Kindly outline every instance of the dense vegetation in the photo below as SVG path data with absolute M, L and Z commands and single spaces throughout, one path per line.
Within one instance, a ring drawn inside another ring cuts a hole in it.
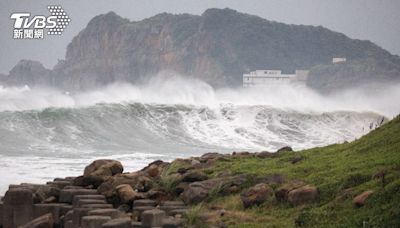
M 197 205 L 189 216 L 191 223 L 202 222 L 198 219 L 194 219 L 203 211 L 211 211 L 210 221 L 216 224 L 223 223 L 233 227 L 291 227 L 295 226 L 314 227 L 400 227 L 400 116 L 358 140 L 350 143 L 339 144 L 297 152 L 284 152 L 273 158 L 263 159 L 252 157 L 237 158 L 233 157 L 219 161 L 205 172 L 210 176 L 229 171 L 236 174 L 249 173 L 254 179 L 278 174 L 282 174 L 288 179 L 302 180 L 319 188 L 320 194 L 320 200 L 316 203 L 294 207 L 288 204 L 272 202 L 246 209 L 243 208 L 239 194 L 228 195 L 212 194 L 207 202 Z M 353 198 L 365 190 L 373 190 L 374 192 L 367 200 L 363 207 L 357 207 L 352 203 Z M 225 216 L 212 216 L 212 212 L 216 209 L 226 209 Z M 383 183 L 381 178 L 372 178 L 378 171 L 386 174 Z M 293 165 L 291 161 L 295 155 L 304 158 Z

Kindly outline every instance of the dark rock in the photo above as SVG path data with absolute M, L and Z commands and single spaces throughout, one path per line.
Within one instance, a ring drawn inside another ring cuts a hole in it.
M 194 182 L 190 184 L 189 185 L 181 195 L 182 198 L 185 203 L 189 204 L 193 204 L 198 203 L 204 200 L 208 197 L 210 191 L 216 187 L 217 187 L 221 180 L 219 179 L 212 179 L 208 180 L 199 182 Z
M 0 199 L 0 227 L 3 227 L 3 209 L 4 205 L 2 201 L 1 200 L 3 199 Z
M 214 153 L 207 153 L 203 154 L 200 158 L 200 162 L 204 163 L 208 161 L 209 160 L 215 159 L 218 158 L 224 157 L 224 155 L 223 154 L 212 152 Z
M 122 164 L 118 161 L 114 160 L 100 159 L 102 160 L 96 160 L 86 167 L 85 168 L 83 177 L 84 176 L 98 176 L 103 177 L 108 176 L 112 176 L 123 172 L 123 168 Z
M 290 160 L 292 164 L 294 164 L 304 159 L 305 158 L 299 155 L 295 155 L 297 156 L 292 157 Z
M 353 204 L 359 207 L 360 207 L 364 206 L 366 201 L 373 193 L 373 191 L 371 190 L 367 190 L 369 191 L 365 191 L 358 195 L 353 199 Z
M 255 182 L 260 183 L 265 183 L 269 185 L 279 185 L 283 184 L 286 180 L 285 176 L 281 174 L 270 174 L 270 175 L 263 177 L 260 178 Z
M 49 185 L 55 187 L 59 189 L 62 189 L 67 186 L 72 184 L 73 183 L 72 181 L 68 181 L 64 180 L 63 181 L 59 180 L 55 181 L 51 181 L 46 183 L 46 185 Z
M 261 152 L 260 152 L 256 154 L 256 157 L 263 159 L 268 158 L 272 158 L 277 156 L 277 154 L 265 151 Z
M 144 192 L 148 191 L 149 190 L 155 185 L 153 180 L 139 172 L 134 173 L 118 174 L 114 176 L 109 178 L 98 187 L 97 191 L 101 194 L 105 195 L 107 197 L 111 197 L 116 196 L 116 187 L 119 185 L 123 184 L 127 184 L 131 186 L 135 191 Z
M 247 157 L 253 157 L 254 155 L 253 153 L 247 152 L 233 152 L 232 155 L 234 157 L 244 158 Z
M 277 201 L 282 202 L 287 201 L 288 195 L 288 193 L 292 190 L 306 185 L 307 184 L 301 181 L 300 181 L 295 180 L 285 184 L 279 188 L 275 191 L 275 196 L 277 200 Z
M 182 177 L 182 181 L 185 182 L 193 182 L 207 180 L 208 178 L 208 176 L 203 172 L 199 170 L 195 170 L 185 173 Z
M 174 192 L 176 195 L 180 195 L 181 193 L 185 191 L 185 190 L 189 185 L 191 183 L 185 182 L 180 182 L 175 188 Z
M 159 189 L 151 189 L 144 195 L 147 195 L 143 198 L 146 198 L 154 200 L 157 202 L 161 202 L 167 200 L 169 200 L 171 198 L 170 194 L 169 194 L 163 190 Z
M 89 175 L 91 176 L 80 176 L 74 179 L 73 184 L 77 186 L 84 186 L 82 187 L 89 186 L 93 186 L 94 188 L 98 188 L 106 179 L 106 177 L 102 176 L 95 176 Z
M 117 185 L 116 190 L 117 194 L 122 203 L 129 203 L 133 201 L 133 200 L 142 199 L 144 198 L 144 195 L 145 194 L 134 191 L 132 187 L 129 185 L 127 184 Z
M 279 149 L 278 149 L 276 153 L 288 152 L 292 152 L 294 150 L 290 147 L 288 146 L 284 146 L 286 147 L 283 147 Z
M 288 193 L 288 202 L 295 206 L 307 203 L 311 203 L 316 202 L 319 198 L 319 193 L 318 188 L 307 185 L 296 189 L 292 190 Z
M 264 183 L 260 183 L 250 188 L 241 194 L 240 197 L 244 206 L 244 208 L 247 208 L 256 205 L 260 205 L 265 202 L 272 199 L 273 195 L 273 190 L 268 185 Z
M 235 186 L 242 187 L 247 181 L 247 175 L 236 175 L 238 176 L 223 178 L 218 178 L 206 180 L 204 181 L 194 182 L 189 185 L 181 195 L 184 202 L 189 204 L 198 203 L 206 199 L 211 191 L 217 191 L 217 193 L 227 192 L 227 189 L 232 188 L 230 187 Z
M 177 171 L 179 174 L 183 174 L 187 172 L 188 171 L 193 169 L 193 167 L 180 167 L 180 169 L 179 167 Z

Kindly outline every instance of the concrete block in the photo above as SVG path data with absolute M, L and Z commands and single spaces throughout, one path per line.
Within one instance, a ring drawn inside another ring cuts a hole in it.
M 166 215 L 165 211 L 164 211 L 157 209 L 153 209 L 151 210 L 147 210 L 143 212 L 141 216 L 142 226 L 146 228 L 157 227 L 162 227 L 162 222 Z
M 87 216 L 89 211 L 92 210 L 89 208 L 74 208 L 72 217 L 73 227 L 80 227 L 81 225 L 81 219 L 83 216 Z
M 80 199 L 77 203 L 76 207 L 82 207 L 83 205 L 92 204 L 106 204 L 106 201 L 103 199 Z
M 72 203 L 73 199 L 75 195 L 98 195 L 97 190 L 93 189 L 65 189 L 65 188 L 60 191 L 59 203 Z
M 111 209 L 99 209 L 93 210 L 88 213 L 88 215 L 94 215 L 105 216 L 109 216 L 113 219 L 120 217 L 121 213 L 122 215 L 123 213 L 116 209 L 112 208 L 113 209 L 109 208 Z
M 11 228 L 23 225 L 31 221 L 33 217 L 33 200 L 32 191 L 28 189 L 22 188 L 12 188 L 6 192 L 4 199 L 3 210 L 3 228 Z
M 123 218 L 119 218 L 110 220 L 102 225 L 102 228 L 131 228 L 131 222 L 132 222 L 130 218 L 129 217 L 125 217 Z
M 34 218 L 50 213 L 52 214 L 53 218 L 55 224 L 60 224 L 61 208 L 61 207 L 66 205 L 67 204 L 56 203 L 52 203 L 50 204 L 35 204 L 33 210 L 33 214 Z
M 108 216 L 84 216 L 83 218 L 82 216 L 81 227 L 82 228 L 100 228 L 102 225 L 103 224 L 112 219 Z
M 111 204 L 84 204 L 86 205 L 82 205 L 82 208 L 99 209 L 113 208 L 113 205 Z
M 147 206 L 151 206 L 155 207 L 157 204 L 155 200 L 143 199 L 139 199 L 141 200 L 137 200 L 133 201 L 133 207 Z
M 106 199 L 104 195 L 97 194 L 95 195 L 75 195 L 73 199 L 72 205 L 75 207 L 77 207 L 78 203 L 79 200 L 84 199 L 102 200 L 106 200 Z
M 73 225 L 73 224 L 72 220 L 69 220 L 64 223 L 64 228 L 75 228 Z
M 53 228 L 54 224 L 54 221 L 51 213 L 47 213 L 49 214 L 46 214 L 36 218 L 33 220 L 21 226 L 18 227 L 20 228 Z

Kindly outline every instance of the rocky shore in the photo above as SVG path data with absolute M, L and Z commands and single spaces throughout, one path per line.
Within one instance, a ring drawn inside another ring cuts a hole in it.
M 22 227 L 64 227 L 68 228 L 77 227 L 87 228 L 104 227 L 189 227 L 188 220 L 192 211 L 191 206 L 201 203 L 216 194 L 228 195 L 241 192 L 240 199 L 245 209 L 269 201 L 288 202 L 294 206 L 318 201 L 319 195 L 318 189 L 302 181 L 288 181 L 281 175 L 270 176 L 263 179 L 256 180 L 245 174 L 233 174 L 229 172 L 221 172 L 214 176 L 207 175 L 206 170 L 212 167 L 216 161 L 221 161 L 234 157 L 255 157 L 263 159 L 270 159 L 283 152 L 292 151 L 288 146 L 274 153 L 265 152 L 255 153 L 243 152 L 230 154 L 208 153 L 201 156 L 187 159 L 177 159 L 169 163 L 158 160 L 151 163 L 140 171 L 132 172 L 125 172 L 121 162 L 114 160 L 95 160 L 85 168 L 82 176 L 58 178 L 44 184 L 35 184 L 23 183 L 19 185 L 10 185 L 1 203 L 1 224 L 3 228 Z M 301 156 L 295 156 L 291 162 L 295 163 L 301 160 Z M 281 185 L 275 192 L 269 185 Z M 225 209 L 220 209 L 220 214 L 222 217 Z

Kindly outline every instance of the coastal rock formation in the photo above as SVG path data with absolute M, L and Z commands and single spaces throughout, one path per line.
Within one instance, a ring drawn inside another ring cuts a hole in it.
M 90 176 L 98 176 L 103 177 L 108 176 L 112 176 L 123 172 L 123 168 L 122 164 L 118 161 L 114 160 L 96 160 L 89 165 L 85 168 L 83 176 L 87 177 Z
M 357 207 L 361 207 L 364 206 L 365 202 L 373 193 L 373 191 L 371 190 L 367 190 L 369 191 L 365 191 L 355 197 L 353 200 L 354 205 L 359 206 Z
M 323 67 L 317 67 L 311 70 L 310 79 L 307 83 L 311 87 L 321 90 L 341 89 L 367 82 L 371 79 L 379 80 L 399 80 L 400 58 L 370 42 L 351 39 L 340 33 L 334 32 L 320 26 L 291 25 L 275 22 L 229 9 L 208 9 L 201 16 L 185 14 L 175 15 L 164 13 L 139 21 L 129 21 L 112 12 L 94 17 L 88 24 L 71 42 L 67 48 L 65 59 L 60 61 L 51 71 L 43 68 L 39 63 L 31 61 L 21 61 L 2 82 L 9 85 L 26 85 L 33 86 L 45 84 L 62 88 L 70 91 L 94 88 L 114 82 L 125 82 L 136 83 L 146 81 L 150 77 L 162 72 L 166 74 L 175 72 L 186 77 L 192 77 L 200 79 L 215 87 L 228 86 L 240 86 L 242 82 L 242 74 L 257 69 L 279 69 L 291 73 L 298 69 L 309 69 L 319 65 L 327 65 L 327 70 Z M 333 57 L 347 57 L 348 62 L 342 66 L 330 64 Z M 371 62 L 377 67 L 368 67 Z M 360 71 L 360 65 L 364 66 Z M 335 76 L 331 77 L 331 71 Z
M 123 228 L 128 227 L 171 227 L 175 228 L 186 227 L 191 213 L 199 213 L 192 211 L 191 207 L 199 203 L 205 203 L 209 200 L 220 196 L 237 195 L 245 209 L 254 205 L 260 206 L 269 202 L 288 202 L 294 206 L 315 202 L 319 196 L 318 189 L 301 181 L 287 181 L 282 174 L 273 174 L 258 178 L 254 178 L 246 174 L 237 174 L 221 171 L 216 175 L 208 175 L 209 168 L 215 168 L 216 161 L 225 162 L 233 159 L 254 158 L 260 153 L 239 152 L 231 154 L 207 153 L 202 156 L 185 159 L 176 159 L 170 163 L 159 161 L 152 162 L 146 167 L 139 171 L 122 173 L 123 167 L 119 161 L 111 160 L 95 160 L 85 168 L 82 176 L 75 177 L 57 178 L 44 184 L 31 184 L 11 185 L 6 193 L 2 207 L 1 225 L 6 228 L 19 227 L 88 227 L 92 228 L 109 227 Z M 104 181 L 99 185 L 87 184 L 82 178 L 99 177 Z M 223 216 L 229 212 L 223 208 L 217 212 L 219 216 Z M 280 186 L 274 194 L 273 186 Z
M 291 190 L 288 194 L 288 202 L 295 206 L 307 203 L 312 203 L 317 201 L 319 197 L 319 193 L 318 188 L 307 185 Z
M 246 208 L 250 207 L 254 205 L 260 205 L 273 197 L 274 194 L 272 189 L 268 185 L 264 183 L 260 183 L 250 188 L 246 191 L 241 194 L 240 196 L 243 203 L 244 208 Z

